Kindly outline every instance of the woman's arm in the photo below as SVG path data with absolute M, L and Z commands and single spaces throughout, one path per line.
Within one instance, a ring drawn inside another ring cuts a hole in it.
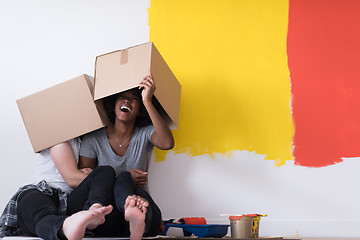
M 76 159 L 72 148 L 69 142 L 65 142 L 56 145 L 50 148 L 50 154 L 55 165 L 63 178 L 67 184 L 69 186 L 73 188 L 77 187 L 87 176 L 89 173 L 85 171 L 80 171 L 77 166 Z
M 170 129 L 166 123 L 162 118 L 152 103 L 151 100 L 156 88 L 152 75 L 150 74 L 143 79 L 140 83 L 140 88 L 143 88 L 142 95 L 142 99 L 145 107 L 149 115 L 155 130 L 151 137 L 151 140 L 154 145 L 155 146 L 163 150 L 168 150 L 174 148 L 174 139 L 172 133 Z

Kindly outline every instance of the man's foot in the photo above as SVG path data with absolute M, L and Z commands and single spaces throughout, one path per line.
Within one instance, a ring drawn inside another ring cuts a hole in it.
M 112 211 L 113 207 L 111 205 L 104 207 L 99 203 L 94 203 L 89 209 L 90 211 L 99 210 L 102 212 L 105 211 L 105 214 L 101 216 L 103 217 L 99 219 L 96 219 L 88 224 L 86 228 L 89 229 L 94 229 L 98 226 L 104 223 L 105 221 L 105 215 L 109 214 Z
M 129 222 L 130 228 L 130 239 L 133 240 L 141 240 L 145 230 L 145 218 L 147 210 L 148 202 L 144 199 L 134 195 L 132 196 L 128 196 L 128 197 L 125 202 L 124 206 L 125 212 L 125 220 Z
M 110 204 L 109 206 L 96 208 L 91 209 L 78 212 L 66 218 L 63 224 L 62 228 L 62 232 L 65 237 L 69 240 L 79 240 L 83 239 L 85 232 L 86 228 L 93 229 L 105 222 L 105 215 L 109 214 L 113 208 Z

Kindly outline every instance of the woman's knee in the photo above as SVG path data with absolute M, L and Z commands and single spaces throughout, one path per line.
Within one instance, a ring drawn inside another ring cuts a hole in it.
M 120 173 L 117 177 L 117 181 L 127 180 L 127 181 L 131 180 L 132 181 L 131 173 L 128 171 L 124 171 Z
M 114 187 L 114 194 L 115 200 L 116 202 L 120 201 L 121 204 L 120 205 L 122 206 L 124 202 L 128 195 L 133 195 L 134 193 L 134 187 L 132 179 L 130 172 L 126 171 L 122 172 L 117 176 L 116 181 Z
M 116 178 L 115 185 L 115 189 L 121 188 L 121 189 L 125 188 L 126 189 L 131 188 L 131 191 L 133 191 L 134 186 L 132 178 L 131 173 L 127 171 L 122 171 Z

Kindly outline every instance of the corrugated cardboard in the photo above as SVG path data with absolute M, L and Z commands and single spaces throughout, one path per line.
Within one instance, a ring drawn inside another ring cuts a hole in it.
M 54 86 L 31 95 L 18 100 L 17 101 L 18 106 L 29 137 L 35 153 L 57 144 L 82 135 L 100 128 L 104 126 L 106 121 L 105 117 L 100 115 L 93 100 L 92 90 L 93 86 L 90 77 L 86 75 L 82 75 Z
M 158 109 L 159 112 L 168 124 L 171 129 L 178 128 L 180 102 L 181 90 L 181 86 L 172 72 L 152 42 L 101 55 L 96 57 L 95 70 L 95 83 L 94 100 L 98 101 L 103 98 L 113 94 L 134 88 L 139 86 L 139 82 L 147 75 L 151 72 L 154 78 L 156 86 L 156 90 L 154 94 L 156 99 L 160 104 L 162 108 Z

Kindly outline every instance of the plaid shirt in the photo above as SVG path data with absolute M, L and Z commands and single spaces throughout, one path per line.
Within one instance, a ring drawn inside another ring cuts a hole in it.
M 10 200 L 6 206 L 0 218 L 0 237 L 18 235 L 22 235 L 18 225 L 17 216 L 17 201 L 20 194 L 26 191 L 31 189 L 35 189 L 43 193 L 51 196 L 54 192 L 58 192 L 59 201 L 59 205 L 58 209 L 61 215 L 65 215 L 67 207 L 67 194 L 61 190 L 52 188 L 47 184 L 45 180 L 44 180 L 35 185 L 27 185 L 20 188 Z

